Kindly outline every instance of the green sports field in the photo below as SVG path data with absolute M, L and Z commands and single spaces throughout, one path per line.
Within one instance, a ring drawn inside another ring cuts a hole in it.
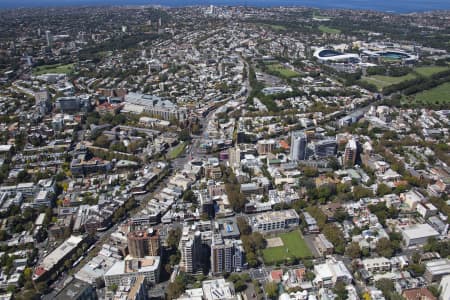
M 266 67 L 272 72 L 275 72 L 279 74 L 282 77 L 287 78 L 291 78 L 299 76 L 299 72 L 298 74 L 297 72 L 292 70 L 285 67 L 280 64 L 271 64 Z
M 68 74 L 72 72 L 73 70 L 73 64 L 56 64 L 54 65 L 44 65 L 36 67 L 33 70 L 33 74 L 36 75 L 49 74 L 53 73 L 62 74 Z
M 283 242 L 283 246 L 267 248 L 262 251 L 265 264 L 273 264 L 280 261 L 284 261 L 288 257 L 301 259 L 302 258 L 312 257 L 312 254 L 301 234 L 297 229 L 296 231 L 281 234 L 276 236 L 281 238 Z
M 362 80 L 375 85 L 378 89 L 379 90 L 381 90 L 386 87 L 395 84 L 408 80 L 413 79 L 417 76 L 411 73 L 406 75 L 397 77 L 390 76 L 376 75 L 364 77 Z

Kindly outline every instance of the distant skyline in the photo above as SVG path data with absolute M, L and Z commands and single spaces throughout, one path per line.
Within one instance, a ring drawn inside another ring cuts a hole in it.
M 62 6 L 97 5 L 156 5 L 156 4 L 168 6 L 205 5 L 213 4 L 216 5 L 235 5 L 262 6 L 302 6 L 322 8 L 336 8 L 359 9 L 365 9 L 401 13 L 418 12 L 436 10 L 450 10 L 450 0 L 380 0 L 376 1 L 370 0 L 344 0 L 340 1 L 332 0 L 211 0 L 141 0 L 38 0 L 0 0 L 0 8 L 37 7 Z

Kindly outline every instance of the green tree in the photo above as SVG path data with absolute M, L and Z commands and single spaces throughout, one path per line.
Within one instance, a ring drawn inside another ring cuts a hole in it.
M 107 136 L 105 135 L 100 135 L 99 138 L 98 136 L 94 142 L 94 146 L 105 148 L 109 148 L 111 143 Z
M 391 241 L 387 238 L 384 237 L 384 238 L 379 239 L 376 245 L 376 249 L 375 249 L 378 254 L 387 258 L 393 257 L 392 256 L 394 252 Z
M 184 193 L 183 197 L 183 201 L 186 202 L 192 203 L 195 202 L 196 198 L 196 196 L 192 190 L 188 190 Z
M 243 281 L 239 279 L 239 280 L 234 283 L 235 290 L 236 292 L 240 292 L 244 291 L 247 287 L 247 285 Z
M 169 231 L 167 239 L 167 243 L 170 249 L 176 249 L 178 246 L 181 236 L 181 230 L 180 228 L 176 228 Z
M 383 196 L 391 193 L 392 191 L 390 187 L 383 183 L 380 183 L 377 188 L 377 196 L 378 196 L 382 197 Z
M 278 285 L 274 282 L 268 282 L 265 286 L 264 288 L 267 296 L 271 299 L 275 299 L 277 297 L 278 293 Z
M 247 221 L 245 217 L 239 216 L 237 218 L 237 225 L 241 235 L 249 235 L 251 232 L 251 228 Z
M 390 298 L 391 293 L 394 291 L 394 285 L 393 281 L 389 279 L 384 278 L 379 280 L 375 283 L 375 286 L 380 290 L 381 290 L 385 298 Z
M 116 292 L 118 288 L 117 284 L 113 284 L 109 286 L 109 290 L 113 292 L 114 294 Z
M 361 256 L 361 250 L 359 244 L 356 242 L 351 242 L 346 249 L 345 254 L 351 258 L 353 259 L 360 258 Z
M 333 290 L 334 292 L 337 296 L 336 300 L 343 300 L 347 299 L 348 295 L 348 291 L 346 289 L 346 285 L 342 281 L 338 281 L 335 285 L 334 289 Z
M 179 137 L 179 139 L 182 141 L 189 141 L 191 138 L 190 134 L 188 129 L 184 129 L 180 132 Z

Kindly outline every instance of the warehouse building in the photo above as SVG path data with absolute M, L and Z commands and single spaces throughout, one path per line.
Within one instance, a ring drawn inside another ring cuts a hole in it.
M 431 261 L 425 263 L 425 270 L 424 277 L 427 281 L 429 283 L 435 282 L 439 282 L 444 276 L 449 275 L 450 275 L 450 260 L 445 258 Z
M 406 248 L 409 247 L 426 243 L 428 239 L 434 237 L 438 237 L 439 233 L 431 226 L 428 224 L 417 224 L 405 227 L 401 231 Z

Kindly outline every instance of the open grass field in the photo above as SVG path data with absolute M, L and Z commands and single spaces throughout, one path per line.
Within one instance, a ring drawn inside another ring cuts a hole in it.
M 286 26 L 274 24 L 263 23 L 259 23 L 257 24 L 264 27 L 268 27 L 273 30 L 278 31 L 284 31 L 288 28 L 284 27 Z
M 280 76 L 284 78 L 291 78 L 299 76 L 299 72 L 298 74 L 297 72 L 292 70 L 285 67 L 280 64 L 271 64 L 267 66 L 268 69 L 273 72 L 279 73 Z
M 429 90 L 424 91 L 419 93 L 415 95 L 415 102 L 425 104 L 449 104 L 450 106 L 450 82 L 447 82 Z
M 53 65 L 47 65 L 39 66 L 33 69 L 33 74 L 35 75 L 39 75 L 53 73 L 64 74 L 68 74 L 72 72 L 73 70 L 73 64 L 64 64 L 66 65 L 60 64 L 57 64 Z
M 375 85 L 378 89 L 379 90 L 381 90 L 386 87 L 395 84 L 408 80 L 416 78 L 414 74 L 411 73 L 406 75 L 397 77 L 378 75 L 368 76 L 363 78 L 362 80 Z
M 167 156 L 168 159 L 174 159 L 181 155 L 181 154 L 184 150 L 186 146 L 186 143 L 182 142 L 181 142 L 170 151 Z
M 424 67 L 420 67 L 414 68 L 414 71 L 423 76 L 428 77 L 432 76 L 434 74 L 450 69 L 450 67 L 440 66 L 422 66 Z
M 282 31 L 286 30 L 286 27 L 282 25 L 276 25 L 270 24 L 272 25 L 269 25 L 271 29 L 275 30 Z
M 333 34 L 340 34 L 341 32 L 341 30 L 329 27 L 324 25 L 320 25 L 318 29 L 324 33 Z
M 312 254 L 301 234 L 297 229 L 296 231 L 281 234 L 277 236 L 283 241 L 283 246 L 272 247 L 262 250 L 264 261 L 267 264 L 272 264 L 285 259 L 289 257 L 294 258 L 301 258 L 312 257 Z

